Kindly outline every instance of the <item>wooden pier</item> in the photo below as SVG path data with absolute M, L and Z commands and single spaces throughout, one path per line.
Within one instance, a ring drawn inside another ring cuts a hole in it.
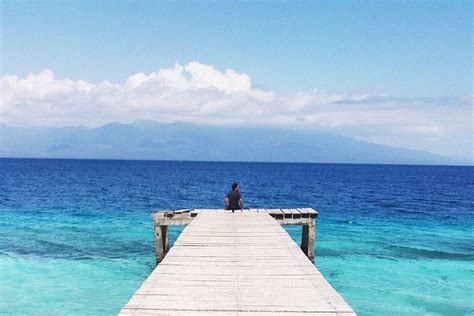
M 156 257 L 158 265 L 121 311 L 118 315 L 306 315 L 356 315 L 352 309 L 324 278 L 312 262 L 314 256 L 315 222 L 318 213 L 312 209 L 250 209 L 235 212 L 220 210 L 187 210 L 153 213 L 155 231 Z M 293 241 L 280 224 L 303 225 L 301 248 Z M 170 250 L 168 248 L 167 225 L 187 225 Z

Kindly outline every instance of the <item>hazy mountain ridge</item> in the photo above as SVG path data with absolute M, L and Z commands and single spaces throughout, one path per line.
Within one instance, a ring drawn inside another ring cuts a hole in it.
M 175 160 L 236 161 L 301 162 L 372 163 L 416 164 L 456 164 L 455 160 L 426 152 L 381 145 L 359 141 L 347 137 L 317 132 L 306 133 L 274 128 L 252 128 L 201 126 L 184 123 L 162 123 L 151 121 L 138 121 L 130 124 L 112 123 L 96 128 L 79 127 L 48 128 L 44 127 L 20 128 L 0 124 L 0 157 L 49 158 L 127 159 Z

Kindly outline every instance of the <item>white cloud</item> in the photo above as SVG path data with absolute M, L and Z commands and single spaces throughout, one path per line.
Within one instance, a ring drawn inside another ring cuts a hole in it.
M 247 74 L 241 74 L 231 69 L 220 71 L 212 66 L 193 61 L 184 66 L 176 64 L 171 68 L 161 69 L 149 74 L 139 73 L 129 76 L 123 84 L 104 82 L 95 84 L 80 80 L 56 79 L 52 71 L 46 69 L 38 74 L 30 74 L 23 79 L 13 75 L 6 75 L 0 78 L 0 122 L 22 126 L 41 125 L 56 126 L 77 125 L 98 126 L 112 121 L 127 122 L 139 119 L 152 119 L 162 121 L 182 121 L 206 124 L 259 125 L 281 125 L 289 127 L 318 128 L 370 141 L 428 150 L 444 154 L 472 156 L 472 96 L 433 99 L 427 98 L 412 99 L 392 98 L 381 95 L 363 94 L 329 93 L 318 90 L 288 94 L 282 94 L 256 88 Z

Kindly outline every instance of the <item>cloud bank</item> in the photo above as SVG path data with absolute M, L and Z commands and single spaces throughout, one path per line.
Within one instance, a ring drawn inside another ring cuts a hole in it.
M 20 126 L 60 126 L 77 125 L 96 126 L 111 122 L 128 122 L 141 119 L 149 119 L 167 122 L 177 121 L 204 124 L 248 125 L 275 125 L 302 128 L 316 128 L 369 141 L 429 151 L 452 156 L 472 157 L 472 137 L 473 131 L 472 96 L 437 98 L 397 98 L 366 93 L 330 93 L 318 90 L 287 94 L 260 89 L 253 85 L 250 76 L 231 69 L 220 71 L 212 66 L 193 61 L 185 65 L 176 64 L 171 68 L 165 68 L 149 74 L 139 73 L 130 76 L 122 83 L 101 82 L 93 83 L 81 80 L 57 79 L 51 70 L 46 69 L 38 74 L 30 74 L 23 78 L 13 75 L 5 75 L 0 78 L 0 122 Z

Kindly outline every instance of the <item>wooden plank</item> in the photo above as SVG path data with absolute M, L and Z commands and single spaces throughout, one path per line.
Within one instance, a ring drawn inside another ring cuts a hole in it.
M 292 218 L 295 219 L 300 219 L 301 217 L 301 212 L 296 209 L 288 209 L 287 211 L 292 213 Z
M 306 217 L 312 218 L 316 218 L 318 216 L 318 212 L 311 208 L 298 208 L 298 209 L 302 214 L 303 216 L 301 217 L 308 218 Z
M 190 213 L 191 217 L 195 217 L 203 210 L 201 209 L 192 209 Z
M 295 209 L 285 210 L 250 211 L 233 213 L 210 210 L 195 210 L 195 217 L 184 230 L 166 256 L 145 281 L 121 311 L 120 315 L 297 315 L 355 315 L 352 309 L 329 284 L 322 275 L 303 253 L 277 221 L 272 218 L 272 214 L 286 220 L 293 220 Z M 181 214 L 175 214 L 170 220 L 174 221 Z M 283 218 L 289 213 L 292 218 Z
M 284 218 L 292 218 L 293 216 L 293 214 L 291 210 L 289 209 L 280 209 L 283 214 L 284 214 Z
M 191 210 L 192 209 L 182 209 L 174 211 L 175 214 L 190 214 Z
M 266 209 L 264 210 L 274 218 L 278 220 L 279 219 L 283 219 L 284 217 L 284 216 L 283 212 L 279 209 Z

